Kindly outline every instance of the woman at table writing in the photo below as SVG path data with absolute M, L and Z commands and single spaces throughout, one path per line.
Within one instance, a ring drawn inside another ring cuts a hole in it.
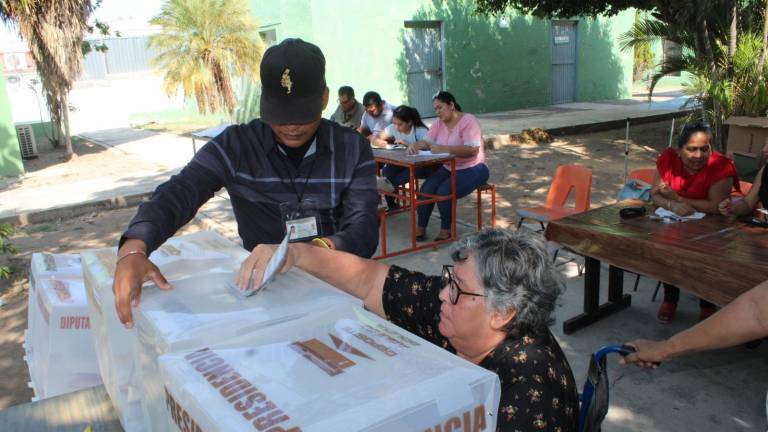
M 408 154 L 416 154 L 420 151 L 429 150 L 433 153 L 448 153 L 456 156 L 456 198 L 462 198 L 480 186 L 486 183 L 489 177 L 489 171 L 486 165 L 482 135 L 479 122 L 473 115 L 462 112 L 461 108 L 452 94 L 442 90 L 433 99 L 433 106 L 438 117 L 423 140 L 418 141 L 408 148 Z M 427 179 L 421 187 L 421 192 L 428 194 L 443 195 L 451 195 L 451 177 L 450 164 L 445 164 Z M 443 201 L 438 203 L 441 220 L 441 229 L 435 241 L 450 239 L 453 214 L 451 201 Z M 417 240 L 422 241 L 426 240 L 426 229 L 435 204 L 418 206 Z M 419 199 L 429 199 L 425 195 Z
M 768 202 L 768 172 L 764 164 L 756 176 L 751 189 L 742 199 L 731 200 L 731 197 L 725 199 L 720 203 L 719 208 L 722 215 L 734 215 L 743 216 L 751 214 L 760 202 L 765 206 Z M 766 143 L 762 150 L 762 161 L 768 160 L 768 143 Z M 761 220 L 766 221 L 766 217 L 763 213 Z
M 739 184 L 734 162 L 719 153 L 713 151 L 711 145 L 711 132 L 707 125 L 699 123 L 685 125 L 680 135 L 676 149 L 670 148 L 663 152 L 656 162 L 657 168 L 652 189 L 651 196 L 654 204 L 682 216 L 689 215 L 697 211 L 712 214 L 719 214 L 718 206 L 730 193 L 731 189 Z M 679 298 L 679 288 L 664 283 L 664 300 L 657 314 L 659 321 L 666 323 L 671 322 L 674 318 Z M 715 305 L 700 299 L 700 320 L 705 319 L 716 311 Z
M 393 112 L 393 123 L 385 128 L 374 141 L 374 144 L 383 147 L 389 143 L 399 144 L 408 146 L 422 139 L 426 136 L 428 129 L 423 122 L 417 109 L 412 107 L 401 105 L 396 108 Z M 393 186 L 397 187 L 409 182 L 410 173 L 408 168 L 390 165 L 385 165 L 382 170 L 382 174 L 386 177 Z M 427 178 L 433 171 L 430 166 L 416 169 L 416 178 Z M 389 209 L 394 209 L 398 207 L 397 201 L 392 197 L 386 195 L 386 201 Z

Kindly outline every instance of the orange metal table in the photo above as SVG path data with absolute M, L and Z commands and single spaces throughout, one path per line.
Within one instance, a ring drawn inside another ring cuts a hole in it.
M 379 189 L 379 193 L 383 196 L 391 196 L 404 201 L 404 205 L 399 209 L 385 213 L 382 218 L 382 226 L 381 254 L 373 259 L 382 259 L 429 248 L 454 241 L 456 237 L 456 165 L 455 156 L 447 154 L 425 155 L 406 155 L 406 150 L 395 150 L 373 149 L 374 157 L 379 169 L 385 164 L 407 168 L 409 172 L 409 181 L 406 195 Z M 453 215 L 451 229 L 451 238 L 437 242 L 431 241 L 417 245 L 416 239 L 417 217 L 417 206 L 451 200 Z M 420 193 L 417 189 L 417 180 L 415 174 L 417 168 L 444 164 L 449 163 L 451 170 L 451 195 L 439 195 Z M 396 251 L 387 251 L 387 232 L 386 217 L 403 212 L 410 212 L 411 237 L 411 243 L 409 247 Z

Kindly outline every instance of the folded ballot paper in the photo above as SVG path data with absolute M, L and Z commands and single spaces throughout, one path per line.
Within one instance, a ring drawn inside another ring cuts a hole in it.
M 427 342 L 357 306 L 338 305 L 319 309 L 301 318 L 281 323 L 237 337 L 200 345 L 193 349 L 179 349 L 158 358 L 166 420 L 163 430 L 182 431 L 370 431 L 494 431 L 501 384 L 495 374 Z M 262 299 L 279 290 L 271 289 L 254 299 Z
M 677 222 L 684 222 L 692 220 L 697 220 L 702 219 L 705 215 L 705 213 L 699 212 L 694 212 L 693 214 L 685 216 L 681 216 L 671 211 L 661 207 L 658 207 L 655 212 L 655 215 L 661 218 L 666 222 L 670 223 Z
M 248 286 L 241 290 L 232 280 L 225 284 L 231 291 L 242 298 L 246 298 L 254 295 L 267 287 L 279 273 L 285 262 L 287 257 L 290 234 L 287 234 L 281 242 L 265 267 L 261 282 L 256 286 L 257 281 L 253 280 L 254 273 L 251 273 L 251 277 L 248 282 Z
M 118 317 L 115 307 L 115 299 L 111 289 L 116 266 L 117 252 L 115 248 L 82 251 L 81 256 L 93 340 L 102 380 L 118 413 L 123 428 L 129 432 L 145 430 L 142 402 L 143 394 L 138 368 L 133 356 L 138 349 L 135 329 L 125 329 Z M 173 285 L 202 275 L 223 274 L 230 275 L 249 254 L 242 247 L 213 232 L 200 232 L 171 238 L 149 257 Z M 153 289 L 145 286 L 146 292 Z
M 142 396 L 142 407 L 145 430 L 167 430 L 164 392 L 159 373 L 157 361 L 158 356 L 176 351 L 194 349 L 223 341 L 253 332 L 260 332 L 273 325 L 291 320 L 302 319 L 313 312 L 340 304 L 360 304 L 359 300 L 295 268 L 275 279 L 285 260 L 288 242 L 286 238 L 273 256 L 265 271 L 264 284 L 256 291 L 261 294 L 244 296 L 238 288 L 228 288 L 237 275 L 236 271 L 202 274 L 174 281 L 171 291 L 162 291 L 152 286 L 145 288 L 140 306 L 133 311 L 138 339 L 134 362 L 138 367 L 138 380 Z

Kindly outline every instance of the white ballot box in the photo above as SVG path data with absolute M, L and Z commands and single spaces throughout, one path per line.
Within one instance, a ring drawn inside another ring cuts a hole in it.
M 145 288 L 140 306 L 133 312 L 140 346 L 137 356 L 142 385 L 146 430 L 165 430 L 167 426 L 164 390 L 158 368 L 157 359 L 160 355 L 181 350 L 189 350 L 211 345 L 252 332 L 269 331 L 263 329 L 284 322 L 304 318 L 311 314 L 340 304 L 359 305 L 359 300 L 296 268 L 275 278 L 270 285 L 255 295 L 245 298 L 226 285 L 234 280 L 236 273 L 214 273 L 177 281 L 171 291 L 162 291 L 153 286 Z
M 271 326 L 228 341 L 160 356 L 159 361 L 164 387 L 168 430 L 191 431 L 377 431 L 494 431 L 501 386 L 495 374 L 460 358 L 358 307 L 338 305 L 298 319 Z
M 95 348 L 103 383 L 118 413 L 124 429 L 129 432 L 144 430 L 144 416 L 141 404 L 143 396 L 138 368 L 134 361 L 138 346 L 135 329 L 125 329 L 116 312 L 112 284 L 116 266 L 117 252 L 116 248 L 82 251 L 81 255 Z M 205 274 L 224 273 L 231 274 L 249 254 L 236 244 L 213 232 L 200 232 L 170 239 L 149 257 L 157 265 L 168 281 L 173 283 Z
M 94 386 L 101 383 L 90 330 L 90 322 L 79 255 L 34 253 L 31 260 L 30 283 L 28 310 L 28 328 L 25 339 L 26 358 L 29 368 L 32 388 L 34 392 L 34 400 L 40 400 Z

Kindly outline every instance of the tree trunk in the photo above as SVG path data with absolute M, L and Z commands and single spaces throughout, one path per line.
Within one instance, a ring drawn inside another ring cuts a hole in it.
M 717 63 L 713 49 L 707 25 L 707 21 L 705 17 L 699 17 L 698 22 L 698 26 L 701 33 L 703 45 L 710 69 L 710 82 L 713 87 L 717 87 L 719 80 L 717 69 Z M 714 133 L 716 140 L 716 149 L 722 152 L 727 151 L 722 129 L 722 115 L 720 103 L 714 95 L 710 94 L 713 102 L 714 129 Z
M 758 73 L 763 69 L 765 61 L 766 53 L 768 42 L 768 0 L 766 0 L 763 18 L 763 34 L 761 52 L 758 63 Z
M 730 81 L 733 77 L 733 61 L 737 47 L 738 12 L 738 1 L 735 0 L 731 0 L 732 4 L 731 13 L 730 28 L 728 52 L 727 69 L 727 77 Z
M 74 154 L 70 134 L 70 129 L 68 111 L 67 95 L 63 94 L 61 97 L 62 111 L 62 118 L 64 126 L 64 137 L 63 135 L 65 146 L 67 159 L 71 159 Z

